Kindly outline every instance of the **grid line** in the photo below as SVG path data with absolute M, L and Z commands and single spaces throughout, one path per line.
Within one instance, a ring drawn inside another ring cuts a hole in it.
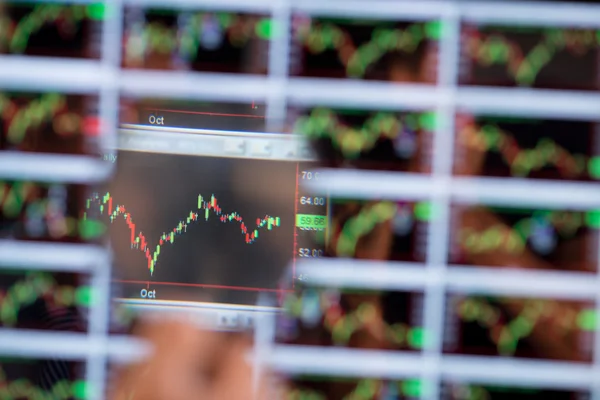
M 422 377 L 430 389 L 422 392 L 422 398 L 434 400 L 440 398 L 441 377 L 440 372 L 443 347 L 444 324 L 445 314 L 445 297 L 447 266 L 446 262 L 450 229 L 450 188 L 452 174 L 453 156 L 454 121 L 455 107 L 453 103 L 458 76 L 458 68 L 460 25 L 457 12 L 450 12 L 442 18 L 442 28 L 443 36 L 439 43 L 438 78 L 438 85 L 449 88 L 450 94 L 450 103 L 442 103 L 436 108 L 437 122 L 434 134 L 432 170 L 433 179 L 440 179 L 441 189 L 438 194 L 432 195 L 431 202 L 434 209 L 435 217 L 429 226 L 427 246 L 427 267 L 432 274 L 438 275 L 440 282 L 440 286 L 428 286 L 425 291 L 424 307 L 424 327 L 430 342 L 424 351 L 424 357 L 431 357 L 429 373 Z

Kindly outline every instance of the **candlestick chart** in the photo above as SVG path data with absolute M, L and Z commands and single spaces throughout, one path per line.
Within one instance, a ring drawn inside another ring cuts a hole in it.
M 201 297 L 198 301 L 211 301 L 239 304 L 255 305 L 260 291 L 278 291 L 281 274 L 294 252 L 296 185 L 296 163 L 278 161 L 220 157 L 206 157 L 134 151 L 119 151 L 116 178 L 105 188 L 88 197 L 83 207 L 87 218 L 97 218 L 109 225 L 109 240 L 115 255 L 115 264 L 122 272 L 121 280 L 126 297 L 139 299 L 141 289 L 157 290 L 160 299 L 188 301 Z
M 15 379 L 10 379 L 4 363 L 0 363 L 0 393 L 0 397 L 4 400 L 20 400 L 24 399 L 31 400 L 52 400 L 85 399 L 89 394 L 89 388 L 87 382 L 81 379 L 73 380 L 62 379 L 56 382 L 49 388 L 45 388 L 41 387 L 32 380 L 21 376 Z
M 36 3 L 21 3 L 17 2 L 8 4 L 4 13 L 0 17 L 0 53 L 36 55 L 51 55 L 55 57 L 99 58 L 101 27 L 98 21 L 104 18 L 104 6 L 99 3 L 95 3 L 84 5 L 72 4 Z
M 0 289 L 0 326 L 13 327 L 19 322 L 19 315 L 21 311 L 32 305 L 36 302 L 42 300 L 49 309 L 70 308 L 68 307 L 81 306 L 86 307 L 90 306 L 93 300 L 93 292 L 91 287 L 86 285 L 75 286 L 60 284 L 51 273 L 43 272 L 28 272 L 18 276 L 11 276 L 3 277 L 4 284 Z
M 371 259 L 384 259 L 400 261 L 416 261 L 423 260 L 424 252 L 422 245 L 428 222 L 433 217 L 432 206 L 427 202 L 410 203 L 406 202 L 393 202 L 385 201 L 369 203 L 332 199 L 331 228 L 328 232 L 329 238 L 326 252 L 326 256 L 343 257 L 355 257 Z
M 587 181 L 600 178 L 600 159 L 597 148 L 599 142 L 594 124 L 582 121 L 509 119 L 502 118 L 466 116 L 457 126 L 457 139 L 458 147 L 455 173 L 461 174 L 465 173 L 490 176 L 507 176 L 525 178 Z M 474 165 L 472 160 L 477 160 L 483 154 L 483 162 L 481 166 Z
M 421 131 L 432 131 L 435 126 L 435 114 L 424 113 L 420 114 L 409 113 L 400 115 L 390 112 L 364 113 L 347 112 L 321 108 L 315 108 L 307 115 L 299 117 L 294 124 L 294 132 L 302 134 L 313 140 L 320 139 L 325 139 L 329 141 L 337 153 L 341 154 L 345 159 L 355 159 L 366 153 L 376 149 L 383 141 L 388 140 L 393 143 L 395 156 L 401 159 L 409 159 L 415 156 L 419 150 L 417 137 Z
M 111 194 L 107 192 L 103 195 L 96 193 L 86 201 L 86 211 L 96 209 L 99 213 L 108 217 L 112 223 L 118 219 L 123 219 L 130 231 L 130 244 L 132 249 L 138 250 L 144 254 L 149 272 L 152 276 L 161 253 L 161 248 L 168 244 L 173 244 L 178 236 L 184 235 L 193 224 L 202 220 L 207 221 L 211 215 L 215 215 L 221 223 L 235 223 L 239 225 L 241 236 L 246 244 L 252 244 L 258 239 L 260 230 L 265 229 L 270 231 L 281 225 L 280 218 L 267 215 L 256 219 L 256 225 L 254 229 L 250 228 L 240 215 L 236 212 L 224 213 L 214 195 L 207 199 L 198 194 L 197 203 L 197 209 L 190 210 L 186 217 L 182 219 L 171 230 L 162 233 L 158 239 L 158 243 L 153 248 L 141 230 L 137 230 L 132 216 L 127 210 L 125 206 L 114 202 Z M 86 212 L 84 219 L 88 218 Z
M 370 207 L 366 207 L 360 210 L 358 214 L 349 218 L 344 224 L 340 232 L 335 245 L 335 253 L 339 256 L 352 256 L 355 252 L 359 240 L 366 235 L 372 232 L 377 225 L 386 221 L 390 221 L 396 213 L 397 207 L 394 203 L 386 202 L 381 202 Z
M 166 10 L 150 9 L 142 10 L 129 8 L 125 18 L 125 29 L 123 62 L 125 67 L 153 67 L 151 57 L 157 56 L 161 61 L 157 61 L 155 65 L 167 65 L 171 68 L 191 68 L 195 70 L 225 72 L 243 72 L 266 73 L 266 51 L 252 51 L 251 46 L 254 41 L 267 41 L 274 33 L 273 23 L 268 17 L 256 15 L 220 12 L 192 12 L 180 13 L 175 10 Z M 261 59 L 255 63 L 249 62 L 248 58 L 251 53 Z
M 10 150 L 44 152 L 77 153 L 93 152 L 92 140 L 99 132 L 99 119 L 94 113 L 97 101 L 94 97 L 78 96 L 68 96 L 56 93 L 46 93 L 30 95 L 18 94 L 6 94 L 0 93 L 0 150 Z M 86 108 L 91 112 L 86 114 Z
M 495 207 L 480 207 L 464 208 L 458 207 L 455 215 L 457 227 L 453 240 L 456 247 L 451 252 L 451 261 L 461 263 L 476 265 L 482 262 L 486 265 L 502 266 L 507 263 L 533 268 L 572 270 L 587 272 L 595 270 L 594 239 L 600 225 L 600 215 L 599 210 L 581 211 L 509 208 Z M 531 256 L 535 261 L 535 265 L 531 265 L 534 261 L 528 261 Z M 473 222 L 477 220 L 481 223 Z
M 549 398 L 559 400 L 584 400 L 589 398 L 589 392 L 583 391 L 563 390 L 542 388 L 514 387 L 458 383 L 452 382 L 444 382 L 442 391 L 444 394 L 441 399 L 450 400 L 487 400 L 496 399 L 501 400 L 505 399 L 526 400 L 547 399 Z
M 427 42 L 439 39 L 441 32 L 441 23 L 436 21 L 425 23 L 398 23 L 383 21 L 356 21 L 330 20 L 318 18 L 308 18 L 296 16 L 293 26 L 293 41 L 301 50 L 301 60 L 292 64 L 293 73 L 304 76 L 343 77 L 364 79 L 376 64 L 392 53 L 408 55 L 417 65 L 420 61 L 421 53 Z
M 583 360 L 589 358 L 588 350 L 578 336 L 593 332 L 597 325 L 597 314 L 592 304 L 562 301 L 553 299 L 535 299 L 490 298 L 474 296 L 456 296 L 450 298 L 448 314 L 456 317 L 460 327 L 459 340 L 460 353 L 472 354 L 487 353 L 503 356 L 522 356 L 538 358 L 563 358 L 567 360 Z M 549 341 L 562 341 L 572 347 L 561 351 L 553 348 L 554 353 L 548 352 L 538 336 L 545 335 Z M 573 343 L 572 337 L 577 338 Z
M 513 85 L 527 87 L 554 88 L 593 90 L 597 89 L 598 64 L 597 57 L 600 46 L 600 31 L 585 29 L 563 29 L 555 28 L 543 29 L 508 27 L 472 27 L 468 26 L 463 29 L 462 54 L 469 66 L 461 76 L 461 83 L 481 85 Z M 568 65 L 572 73 L 568 74 L 560 73 Z
M 580 229 L 587 226 L 597 228 L 598 212 L 585 213 L 579 212 L 535 210 L 530 217 L 524 216 L 511 227 L 500 223 L 480 231 L 467 227 L 459 230 L 458 235 L 459 241 L 467 252 L 474 253 L 479 253 L 499 250 L 517 254 L 523 252 L 527 243 L 531 241 L 534 247 L 542 253 L 549 253 L 557 242 L 548 237 L 541 237 L 541 235 L 548 235 L 554 233 L 564 239 L 572 239 Z
M 423 348 L 425 341 L 425 333 L 422 327 L 403 322 L 388 323 L 384 318 L 382 305 L 367 299 L 351 310 L 345 311 L 340 304 L 343 300 L 328 297 L 326 293 L 314 293 L 310 290 L 305 290 L 301 297 L 292 294 L 285 298 L 284 307 L 287 316 L 297 319 L 306 326 L 312 326 L 317 325 L 324 330 L 331 339 L 332 344 L 338 346 L 348 346 L 352 337 L 359 333 L 368 333 L 385 343 L 386 347 L 397 349 L 407 349 L 418 350 Z M 367 297 L 373 296 L 367 293 Z
M 65 241 L 91 241 L 101 238 L 106 230 L 104 223 L 96 219 L 83 219 L 81 213 L 84 197 L 84 188 L 78 185 L 56 184 L 25 181 L 0 181 L 0 236 L 8 238 L 39 239 Z
M 324 400 L 328 399 L 355 400 L 394 399 L 417 398 L 427 389 L 427 385 L 422 381 L 414 379 L 400 380 L 390 380 L 370 378 L 363 379 L 310 376 L 300 376 L 298 377 L 289 377 L 290 387 L 282 398 L 285 400 Z

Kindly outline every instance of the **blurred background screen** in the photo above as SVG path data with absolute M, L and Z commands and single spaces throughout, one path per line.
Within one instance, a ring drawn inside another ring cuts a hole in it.
M 141 343 L 127 334 L 142 316 L 181 317 L 210 330 L 251 336 L 256 370 L 272 372 L 268 398 L 291 400 L 445 399 L 450 400 L 538 399 L 600 400 L 600 184 L 600 1 L 367 0 L 144 0 L 64 1 L 8 0 L 0 3 L 0 399 L 108 399 L 120 365 L 140 359 Z

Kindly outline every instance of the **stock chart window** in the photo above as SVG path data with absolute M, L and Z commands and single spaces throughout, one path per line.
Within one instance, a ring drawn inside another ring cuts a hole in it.
M 591 400 L 591 395 L 590 391 L 574 390 L 563 390 L 540 388 L 516 387 L 493 385 L 470 384 L 461 382 L 443 382 L 441 390 L 442 395 L 440 399 L 447 400 L 485 400 L 489 399 L 500 400 L 536 400 L 540 399 L 571 400 Z
M 268 43 L 273 31 L 271 20 L 267 15 L 246 14 L 226 12 L 183 11 L 174 9 L 142 8 L 135 6 L 127 6 L 124 11 L 123 46 L 122 62 L 124 67 L 152 69 L 260 74 L 267 74 Z
M 600 180 L 600 124 L 596 122 L 573 120 L 542 119 L 522 118 L 461 113 L 456 118 L 456 145 L 454 172 L 459 175 L 465 175 L 582 181 Z
M 497 297 L 451 293 L 447 295 L 444 340 L 444 352 L 452 354 L 481 355 L 508 357 L 522 357 L 538 359 L 585 362 L 592 362 L 592 350 L 596 316 L 593 301 L 572 301 L 556 299 Z
M 452 209 L 452 232 L 449 261 L 453 264 L 519 268 L 537 270 L 587 272 L 596 272 L 598 261 L 598 244 L 600 220 L 600 211 L 596 210 L 587 211 L 555 209 L 536 209 L 490 206 L 454 205 Z
M 92 301 L 93 288 L 88 284 L 89 278 L 86 274 L 64 273 L 52 273 L 41 271 L 13 270 L 1 269 L 0 276 L 0 327 L 7 328 L 81 332 L 87 331 L 87 324 L 83 319 L 79 318 L 83 313 L 87 313 Z
M 425 260 L 429 219 L 431 215 L 431 205 L 426 202 L 384 201 L 362 201 L 330 198 L 330 225 L 325 255 L 332 257 L 349 257 L 372 260 L 385 260 L 423 262 Z
M 344 109 L 313 108 L 307 110 L 293 109 L 288 112 L 289 123 L 294 133 L 301 134 L 312 142 L 321 163 L 326 167 L 353 167 L 363 169 L 384 170 L 431 173 L 431 159 L 432 135 L 435 128 L 436 116 L 431 112 L 406 112 L 380 111 L 376 112 Z
M 282 396 L 277 398 L 327 400 L 337 400 L 361 398 L 366 399 L 389 399 L 406 400 L 417 399 L 427 392 L 428 387 L 421 381 L 417 379 L 394 380 L 388 379 L 362 378 L 327 376 L 317 376 L 301 375 L 288 377 L 289 383 L 281 390 Z
M 317 17 L 296 13 L 292 17 L 290 61 L 290 74 L 294 76 L 318 78 L 341 78 L 398 82 L 431 83 L 436 82 L 437 60 L 437 41 L 440 37 L 441 27 L 440 22 L 405 22 L 377 20 L 346 19 Z
M 95 214 L 110 227 L 111 241 L 127 298 L 152 300 L 158 302 L 197 301 L 255 305 L 258 293 L 280 293 L 279 279 L 285 266 L 295 257 L 319 256 L 323 251 L 315 245 L 314 236 L 325 229 L 326 199 L 307 195 L 299 189 L 299 181 L 312 178 L 313 173 L 305 163 L 291 161 L 219 156 L 215 157 L 159 152 L 121 151 L 116 154 L 118 159 L 116 179 L 107 191 L 96 193 L 89 203 Z M 232 139 L 248 141 L 248 147 L 253 148 L 252 139 Z M 166 135 L 173 140 L 177 137 Z
M 423 294 L 418 292 L 380 291 L 347 288 L 325 287 L 303 283 L 296 286 L 296 290 L 286 296 L 283 304 L 284 315 L 278 320 L 276 338 L 279 343 L 312 346 L 331 346 L 351 348 L 390 350 L 421 351 L 425 344 L 425 333 L 422 320 Z
M 89 242 L 99 242 L 106 231 L 106 227 L 104 223 L 85 211 L 90 202 L 88 186 L 77 184 L 54 183 L 25 181 L 0 181 L 0 238 L 35 241 L 70 242 L 82 243 Z
M 265 132 L 265 106 L 263 102 L 254 101 L 249 103 L 227 103 L 183 101 L 172 100 L 121 98 L 121 122 L 129 124 L 136 124 L 160 127 L 170 127 L 213 130 L 220 130 L 254 132 Z
M 0 54 L 77 58 L 84 58 L 99 59 L 101 54 L 102 20 L 106 11 L 103 3 L 79 4 L 63 4 L 48 2 L 18 2 L 12 1 L 0 6 Z
M 586 29 L 549 27 L 507 26 L 463 24 L 461 34 L 461 59 L 459 81 L 460 85 L 474 85 L 552 89 L 588 90 L 593 91 L 600 89 L 600 30 Z
M 30 93 L 0 92 L 0 151 L 4 150 L 26 152 L 66 154 L 86 154 L 97 155 L 101 153 L 99 145 L 100 127 L 98 96 L 68 95 L 53 92 L 41 93 Z

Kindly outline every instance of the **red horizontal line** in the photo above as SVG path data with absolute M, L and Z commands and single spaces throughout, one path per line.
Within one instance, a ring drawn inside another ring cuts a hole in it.
M 174 282 L 151 281 L 129 280 L 114 280 L 115 282 L 124 283 L 145 284 L 168 285 L 172 286 L 193 287 L 205 288 L 224 289 L 236 290 L 245 291 L 253 291 L 276 292 L 281 292 L 287 290 L 277 289 L 260 288 L 250 287 L 229 286 L 223 285 L 201 284 L 182 283 Z
M 221 113 L 208 112 L 188 111 L 178 110 L 166 109 L 148 108 L 148 110 L 157 111 L 168 112 L 188 114 L 205 115 L 218 116 L 239 117 L 256 118 L 260 118 L 264 119 L 265 116 L 246 114 Z

